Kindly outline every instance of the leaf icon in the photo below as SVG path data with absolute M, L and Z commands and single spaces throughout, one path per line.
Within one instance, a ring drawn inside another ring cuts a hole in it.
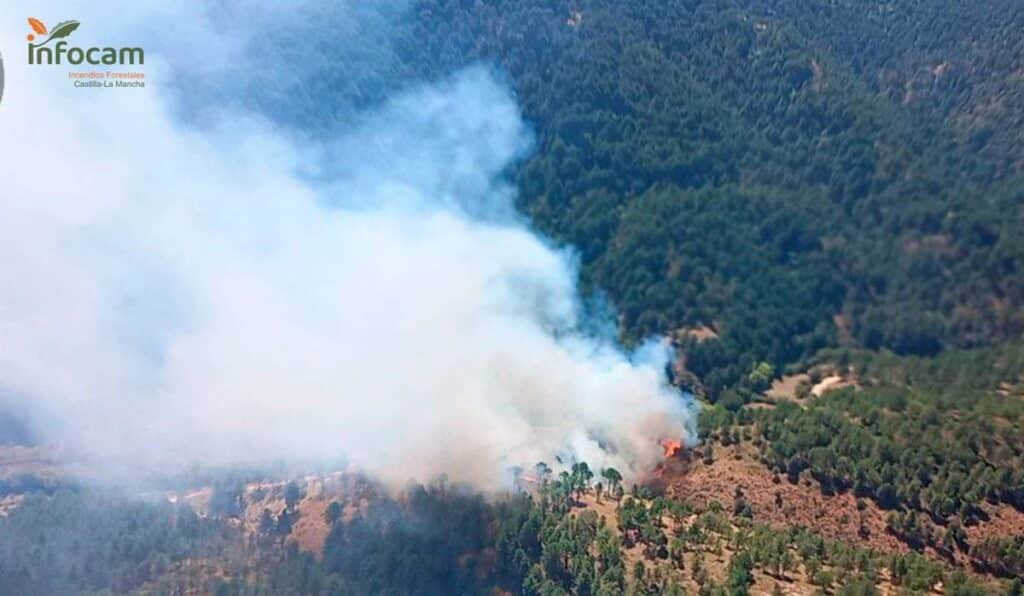
M 36 34 L 43 35 L 47 34 L 47 29 L 44 23 L 38 19 L 31 17 L 27 19 L 30 26 Z
M 79 27 L 80 23 L 74 20 L 69 20 L 57 24 L 51 31 L 50 37 L 47 40 L 47 42 L 53 39 L 63 38 L 68 36 L 72 33 Z

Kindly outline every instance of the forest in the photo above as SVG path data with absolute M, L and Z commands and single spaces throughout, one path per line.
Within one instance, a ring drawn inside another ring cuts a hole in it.
M 576 254 L 586 293 L 614 304 L 621 342 L 630 347 L 651 336 L 670 337 L 677 351 L 674 382 L 700 397 L 700 453 L 693 465 L 712 466 L 738 445 L 756 452 L 756 465 L 781 486 L 807 486 L 831 499 L 852 495 L 861 510 L 879 509 L 899 548 L 887 551 L 822 535 L 817 528 L 767 523 L 739 489 L 725 499 L 696 505 L 643 486 L 623 486 L 620 472 L 575 462 L 558 475 L 542 461 L 513 492 L 496 499 L 439 479 L 391 495 L 379 490 L 369 504 L 339 501 L 327 505 L 322 553 L 301 550 L 290 537 L 303 514 L 301 484 L 288 485 L 282 510 L 265 509 L 253 533 L 244 529 L 243 481 L 217 484 L 207 516 L 183 504 L 123 498 L 27 476 L 0 478 L 0 499 L 19 499 L 11 510 L 0 507 L 0 594 L 212 593 L 222 596 L 365 594 L 710 594 L 745 595 L 753 589 L 851 595 L 888 593 L 965 595 L 1024 593 L 1024 531 L 982 534 L 995 510 L 1024 515 L 1024 45 L 1024 4 L 1018 0 L 958 1 L 833 0 L 813 3 L 777 0 L 413 0 L 375 56 L 353 56 L 329 46 L 315 79 L 285 79 L 274 115 L 325 136 L 345 127 L 353 110 L 370 109 L 397 86 L 442 79 L 461 67 L 482 63 L 507 81 L 535 137 L 532 151 L 505 174 L 518 190 L 518 206 L 536 229 Z M 765 397 L 777 379 L 799 374 L 810 377 L 790 400 Z M 813 395 L 810 388 L 831 372 L 850 380 L 844 388 Z M 0 440 L 22 441 L 24 430 L 0 411 Z M 327 92 L 342 98 L 335 106 L 315 102 Z M 254 95 L 252 102 L 274 102 L 275 95 Z
M 851 346 L 917 356 L 1000 344 L 1024 331 L 1022 160 L 1024 98 L 1019 79 L 1024 8 L 1013 0 L 982 3 L 839 0 L 811 5 L 791 0 L 486 1 L 416 0 L 377 45 L 377 54 L 352 56 L 343 48 L 325 48 L 324 66 L 307 79 L 297 75 L 283 90 L 290 100 L 256 95 L 257 109 L 271 103 L 276 117 L 324 136 L 344 128 L 354 112 L 374 106 L 395 88 L 443 78 L 463 66 L 483 63 L 507 80 L 535 134 L 534 151 L 508 174 L 517 183 L 520 206 L 539 230 L 578 252 L 586 287 L 609 296 L 617 309 L 624 342 L 705 326 L 715 331 L 719 341 L 687 346 L 698 378 L 711 398 L 738 384 L 754 365 L 767 361 L 777 374 L 826 347 Z M 339 99 L 328 106 L 314 100 L 322 90 Z
M 774 594 L 797 581 L 822 593 L 877 594 L 880 586 L 921 594 L 941 582 L 947 594 L 1022 593 L 1021 581 L 994 583 L 918 553 L 886 553 L 823 538 L 808 529 L 793 527 L 782 529 L 758 522 L 738 493 L 729 508 L 715 501 L 701 511 L 638 486 L 625 490 L 615 469 L 591 470 L 584 462 L 555 477 L 543 461 L 537 467 L 539 486 L 490 501 L 469 489 L 440 482 L 412 485 L 395 497 L 380 497 L 351 519 L 343 519 L 343 504 L 334 500 L 323 514 L 329 529 L 321 558 L 300 550 L 285 540 L 299 512 L 295 505 L 302 496 L 298 483 L 288 484 L 285 507 L 276 516 L 265 510 L 256 536 L 246 537 L 224 518 L 200 516 L 188 507 L 101 496 L 86 490 L 66 490 L 44 498 L 30 498 L 0 521 L 0 583 L 8 593 L 21 595 L 134 593 L 155 594 L 211 593 L 222 596 L 364 594 L 486 594 L 498 589 L 530 595 L 701 594 L 745 595 L 755 585 L 770 585 Z M 1019 576 L 1022 549 L 1019 538 L 988 541 L 975 547 L 979 558 Z

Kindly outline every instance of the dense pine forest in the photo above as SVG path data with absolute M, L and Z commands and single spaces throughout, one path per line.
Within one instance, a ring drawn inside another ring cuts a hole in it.
M 588 280 L 611 295 L 621 314 L 624 335 L 632 338 L 703 324 L 717 330 L 721 341 L 695 348 L 694 371 L 712 392 L 735 383 L 761 360 L 779 369 L 824 347 L 845 343 L 917 356 L 996 343 L 1021 334 L 1021 280 L 1020 75 L 1022 10 L 1018 4 L 832 2 L 815 9 L 791 2 L 597 2 L 577 4 L 515 3 L 516 8 L 478 6 L 468 11 L 455 3 L 421 8 L 420 15 L 453 24 L 428 45 L 442 56 L 473 47 L 473 58 L 494 58 L 510 72 L 528 117 L 538 128 L 538 152 L 518 172 L 524 205 L 540 228 L 580 249 Z M 565 14 L 578 14 L 578 24 L 567 24 Z
M 626 341 L 701 326 L 713 328 L 720 340 L 690 347 L 691 368 L 713 398 L 765 360 L 778 372 L 826 347 L 853 346 L 919 356 L 1002 343 L 1024 331 L 1022 267 L 1022 101 L 1020 71 L 1024 11 L 1018 2 L 888 2 L 839 0 L 823 3 L 741 0 L 475 2 L 420 0 L 404 12 L 392 36 L 379 40 L 379 54 L 350 56 L 343 48 L 326 48 L 323 67 L 307 79 L 297 75 L 290 89 L 309 100 L 284 103 L 275 95 L 252 100 L 275 105 L 279 118 L 300 121 L 320 135 L 344 127 L 354 110 L 375 104 L 397 85 L 436 80 L 464 66 L 482 62 L 506 76 L 536 134 L 535 151 L 515 170 L 522 208 L 540 230 L 580 252 L 585 282 L 614 301 Z M 326 88 L 342 100 L 326 107 L 314 100 Z
M 24 595 L 136 593 L 143 594 L 215 593 L 219 596 L 345 594 L 484 594 L 502 590 L 527 594 L 748 594 L 754 585 L 784 594 L 782 586 L 820 593 L 877 594 L 879 586 L 908 593 L 926 593 L 940 581 L 949 594 L 1021 593 L 1021 582 L 995 582 L 915 552 L 887 553 L 824 538 L 802 527 L 778 528 L 757 522 L 739 495 L 727 506 L 715 501 L 701 511 L 634 486 L 629 492 L 606 482 L 614 470 L 601 470 L 601 481 L 583 463 L 559 478 L 543 478 L 538 488 L 488 502 L 465 487 L 412 485 L 395 499 L 379 495 L 367 508 L 346 520 L 341 512 L 352 503 L 331 501 L 321 520 L 329 530 L 320 557 L 300 550 L 286 540 L 300 513 L 297 503 L 303 495 L 298 487 L 276 516 L 265 509 L 257 530 L 244 539 L 238 526 L 215 516 L 199 515 L 188 506 L 148 503 L 97 495 L 88 490 L 62 491 L 47 497 L 30 497 L 1 522 L 0 547 L 5 565 L 0 570 L 5 593 Z M 986 542 L 977 547 L 979 559 L 1020 567 L 1020 537 Z
M 323 136 L 344 128 L 352 113 L 374 106 L 397 86 L 440 80 L 466 65 L 483 64 L 508 82 L 535 138 L 531 152 L 506 173 L 518 190 L 518 207 L 538 231 L 576 252 L 586 292 L 614 304 L 621 342 L 632 346 L 651 336 L 670 337 L 677 351 L 672 380 L 700 398 L 700 447 L 674 457 L 647 485 L 623 486 L 619 472 L 577 462 L 559 476 L 546 462 L 524 472 L 509 495 L 485 496 L 441 479 L 393 495 L 363 478 L 358 492 L 315 493 L 301 478 L 280 488 L 277 503 L 243 481 L 217 483 L 203 508 L 98 494 L 89 487 L 21 476 L 0 477 L 0 594 L 426 594 L 612 595 L 617 594 L 1023 594 L 1024 558 L 1024 4 L 1016 0 L 832 0 L 806 3 L 793 0 L 415 0 L 409 8 L 390 2 L 358 10 L 401 17 L 371 56 L 327 46 L 315 76 L 285 78 L 280 95 L 253 95 L 254 108 L 277 101 L 276 117 Z M 779 491 L 760 501 L 740 487 L 689 500 L 688 474 L 741 463 L 776 486 L 853 505 L 855 535 L 832 534 L 816 524 L 775 523 L 774 513 L 806 504 Z M 312 521 L 324 528 L 319 550 L 299 548 L 295 537 Z M 0 439 L 21 443 L 23 432 L 0 412 Z M 302 8 L 315 26 L 347 27 L 312 8 Z M 782 379 L 801 379 L 793 392 L 772 392 Z M 842 381 L 839 389 L 815 391 L 828 376 Z M 325 91 L 343 98 L 334 106 L 317 102 Z

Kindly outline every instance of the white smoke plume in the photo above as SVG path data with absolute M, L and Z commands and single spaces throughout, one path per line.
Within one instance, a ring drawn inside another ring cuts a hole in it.
M 169 19 L 175 35 L 152 35 L 146 58 L 147 88 L 122 90 L 75 89 L 64 66 L 30 67 L 10 49 L 24 47 L 20 20 L 10 16 L 0 26 L 8 71 L 0 117 L 0 396 L 32 423 L 35 433 L 103 466 L 169 472 L 195 465 L 238 465 L 343 458 L 392 482 L 443 474 L 487 488 L 506 486 L 512 466 L 576 459 L 636 476 L 650 469 L 662 456 L 659 439 L 693 439 L 692 407 L 665 381 L 668 350 L 655 342 L 632 354 L 578 331 L 582 317 L 573 257 L 537 236 L 512 209 L 513 191 L 501 174 L 531 149 L 531 139 L 510 92 L 484 68 L 469 69 L 441 82 L 405 89 L 323 141 L 305 141 L 234 104 L 198 125 L 181 117 L 176 97 L 190 93 L 177 77 L 203 44 L 227 64 L 245 53 L 231 52 L 230 32 L 214 31 L 204 11 L 152 6 L 120 12 L 65 7 L 97 43 L 123 43 Z M 195 67 L 204 77 L 231 76 L 213 59 Z M 27 4 L 7 14 L 31 16 Z

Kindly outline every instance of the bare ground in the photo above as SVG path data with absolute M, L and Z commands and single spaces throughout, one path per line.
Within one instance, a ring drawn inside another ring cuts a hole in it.
M 826 538 L 852 542 L 875 549 L 893 552 L 907 552 L 907 546 L 886 532 L 886 514 L 871 501 L 863 501 L 859 510 L 857 500 L 851 493 L 824 496 L 815 482 L 803 480 L 796 485 L 774 474 L 759 461 L 752 445 L 746 443 L 727 447 L 715 446 L 715 460 L 709 466 L 694 456 L 666 471 L 667 495 L 703 509 L 712 501 L 717 501 L 730 511 L 736 489 L 740 489 L 753 511 L 753 520 L 777 526 L 799 525 L 812 529 Z

